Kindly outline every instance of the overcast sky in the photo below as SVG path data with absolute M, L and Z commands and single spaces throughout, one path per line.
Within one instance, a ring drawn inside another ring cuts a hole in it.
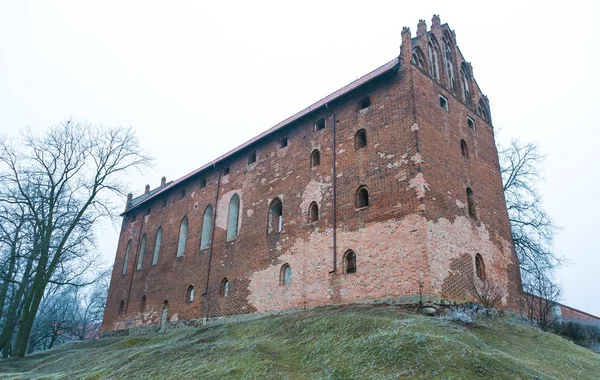
M 562 229 L 556 237 L 556 251 L 571 262 L 558 272 L 565 291 L 564 303 L 600 316 L 599 290 L 600 264 L 600 192 L 598 147 L 600 140 L 598 120 L 600 77 L 599 29 L 596 25 L 600 9 L 598 1 L 516 1 L 512 2 L 400 1 L 281 2 L 121 1 L 20 1 L 0 0 L 0 133 L 12 135 L 25 126 L 38 130 L 70 117 L 97 123 L 135 127 L 143 147 L 156 158 L 154 169 L 130 178 L 132 193 L 139 195 L 147 182 L 156 187 L 164 174 L 169 181 L 188 173 L 398 55 L 401 28 L 408 25 L 415 36 L 418 19 L 425 19 L 429 28 L 434 12 L 457 33 L 457 42 L 465 58 L 473 64 L 474 78 L 489 97 L 498 143 L 505 144 L 512 138 L 536 142 L 547 156 L 544 166 L 545 183 L 540 184 L 546 209 Z M 119 227 L 106 223 L 99 246 L 109 263 L 114 259 Z

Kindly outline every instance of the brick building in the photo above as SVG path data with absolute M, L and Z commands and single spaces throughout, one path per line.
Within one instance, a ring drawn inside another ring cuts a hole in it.
M 299 308 L 389 298 L 408 303 L 469 299 L 472 280 L 484 276 L 504 289 L 503 304 L 516 307 L 521 284 L 517 260 L 512 244 L 488 100 L 476 83 L 471 66 L 457 47 L 455 33 L 435 15 L 429 31 L 421 19 L 415 37 L 404 27 L 398 57 L 294 115 L 228 153 L 177 180 L 168 183 L 163 179 L 160 186 L 135 198 L 127 198 L 103 324 L 103 331 L 172 321 Z

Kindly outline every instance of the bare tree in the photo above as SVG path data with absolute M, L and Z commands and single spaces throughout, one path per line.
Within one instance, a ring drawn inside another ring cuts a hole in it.
M 125 195 L 124 187 L 120 180 L 129 170 L 141 168 L 149 164 L 150 158 L 143 153 L 132 130 L 127 128 L 109 128 L 68 120 L 50 128 L 40 137 L 27 130 L 22 133 L 20 141 L 16 142 L 5 139 L 0 142 L 0 204 L 22 208 L 30 220 L 31 238 L 26 250 L 19 254 L 31 271 L 20 284 L 23 288 L 23 297 L 19 305 L 20 312 L 14 344 L 13 355 L 24 356 L 36 315 L 49 284 L 83 286 L 92 281 L 85 275 L 98 267 L 98 255 L 94 248 L 94 226 L 103 218 L 115 216 L 117 212 L 110 198 L 115 194 Z
M 499 286 L 490 280 L 486 278 L 486 279 L 475 278 L 473 282 L 473 293 L 477 301 L 482 305 L 487 308 L 493 308 L 497 306 L 500 302 L 504 296 L 505 292 L 502 287 Z

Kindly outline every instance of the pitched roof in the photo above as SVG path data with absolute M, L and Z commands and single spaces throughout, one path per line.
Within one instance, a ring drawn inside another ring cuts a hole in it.
M 385 73 L 398 69 L 400 62 L 399 57 L 394 59 L 356 80 L 325 97 L 315 103 L 293 115 L 239 146 L 210 162 L 180 178 L 170 182 L 163 186 L 152 190 L 149 194 L 144 194 L 133 199 L 129 208 L 120 215 L 122 216 L 132 209 L 153 198 L 158 195 L 163 193 L 192 177 L 237 153 L 267 136 L 281 129 L 315 110 L 363 85 Z

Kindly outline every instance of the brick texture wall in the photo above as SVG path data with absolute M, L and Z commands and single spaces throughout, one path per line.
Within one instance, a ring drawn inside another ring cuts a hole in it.
M 430 298 L 469 299 L 477 252 L 484 258 L 487 277 L 505 287 L 505 305 L 513 304 L 520 287 L 517 262 L 511 242 L 492 126 L 443 82 L 432 78 L 427 67 L 421 68 L 411 64 L 411 52 L 416 45 L 426 52 L 428 35 L 433 34 L 440 40 L 449 27 L 435 23 L 432 30 L 413 39 L 405 29 L 397 70 L 389 70 L 263 138 L 125 213 L 119 239 L 103 325 L 103 331 L 158 323 L 166 300 L 169 321 L 279 310 L 423 294 Z M 228 206 L 234 194 L 240 198 L 238 235 L 234 241 L 227 241 Z M 212 242 L 207 249 L 200 249 L 204 210 L 211 204 L 216 212 Z M 269 205 L 276 197 L 282 201 L 282 232 L 268 233 Z M 176 257 L 180 224 L 185 215 L 189 222 L 185 256 Z M 477 203 L 477 219 L 468 217 L 466 187 L 473 188 Z M 356 273 L 345 273 L 344 256 L 350 250 L 356 254 Z M 357 208 L 356 193 L 363 186 L 369 191 L 369 207 Z M 151 265 L 158 227 L 163 230 L 158 264 Z M 456 78 L 463 59 L 453 40 L 452 50 Z M 354 137 L 359 129 L 366 130 L 367 146 L 357 149 Z M 281 269 L 284 264 L 291 266 L 291 282 L 281 286 Z M 140 242 L 145 233 L 147 241 L 141 269 L 137 270 Z M 311 222 L 307 212 L 314 201 L 318 206 L 319 221 Z M 317 148 L 320 153 L 320 165 L 311 168 L 310 154 Z M 122 274 L 126 248 L 129 241 L 132 245 L 126 273 Z M 461 156 L 460 139 L 466 140 L 470 158 Z M 221 283 L 226 278 L 229 282 L 229 295 L 221 295 Z M 448 99 L 448 111 L 439 106 L 440 93 Z M 325 128 L 315 131 L 315 121 L 325 117 Z M 334 203 L 335 207 L 336 260 L 334 272 Z M 360 103 L 368 95 L 371 106 L 361 110 Z M 468 115 L 477 122 L 473 130 L 465 123 Z M 187 288 L 194 286 L 194 300 L 187 300 Z M 473 100 L 482 96 L 473 80 Z M 256 163 L 247 163 L 249 153 L 256 152 Z M 286 136 L 289 145 L 282 147 L 280 141 Z

